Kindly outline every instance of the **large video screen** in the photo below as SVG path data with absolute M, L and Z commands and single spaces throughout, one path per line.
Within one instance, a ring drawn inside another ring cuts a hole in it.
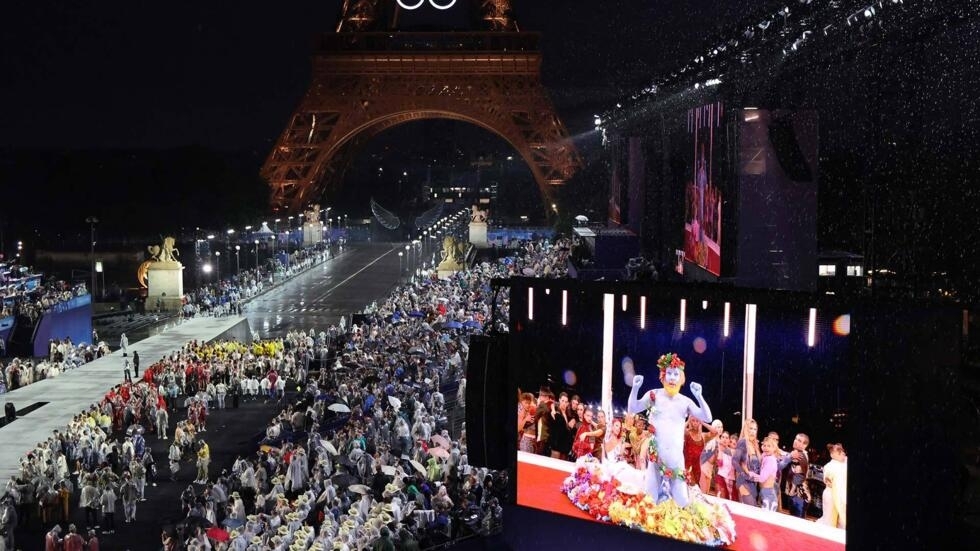
M 693 108 L 688 111 L 686 123 L 688 150 L 687 170 L 684 181 L 685 189 L 684 258 L 718 277 L 721 273 L 722 196 L 718 181 L 724 156 L 724 123 L 725 111 L 723 102 L 715 102 Z
M 812 550 L 845 548 L 847 423 L 850 314 L 843 308 L 797 301 L 754 303 L 749 299 L 725 299 L 561 290 L 540 286 L 513 303 L 510 355 L 517 386 L 517 504 L 532 508 L 622 526 L 659 536 L 732 549 L 757 549 L 761 540 L 776 549 L 784 541 L 795 541 Z

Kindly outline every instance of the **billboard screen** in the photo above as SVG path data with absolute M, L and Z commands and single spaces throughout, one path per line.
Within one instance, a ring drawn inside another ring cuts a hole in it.
M 723 102 L 714 102 L 688 110 L 686 121 L 686 138 L 688 149 L 684 182 L 685 192 L 684 251 L 686 260 L 717 276 L 721 276 L 722 198 L 719 176 L 724 158 L 723 129 L 725 111 Z
M 759 304 L 746 294 L 706 298 L 676 294 L 591 292 L 559 289 L 541 284 L 513 303 L 510 356 L 517 389 L 517 505 L 630 528 L 657 536 L 734 549 L 751 549 L 757 533 L 774 543 L 791 539 L 813 549 L 844 549 L 846 510 L 846 417 L 849 408 L 846 375 L 850 359 L 850 313 L 841 306 L 767 300 Z

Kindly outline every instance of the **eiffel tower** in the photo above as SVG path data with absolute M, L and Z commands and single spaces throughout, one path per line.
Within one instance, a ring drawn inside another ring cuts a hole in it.
M 402 0 L 345 0 L 336 31 L 319 36 L 313 58 L 312 82 L 260 171 L 270 187 L 273 210 L 297 212 L 343 183 L 343 175 L 358 151 L 373 137 L 397 125 L 425 119 L 448 119 L 468 122 L 492 132 L 507 141 L 528 164 L 547 204 L 551 204 L 552 190 L 572 177 L 582 162 L 540 79 L 541 58 L 538 33 L 521 32 L 511 15 L 510 0 L 459 0 L 452 9 L 468 9 L 471 32 L 416 32 L 399 30 L 399 18 L 405 15 Z

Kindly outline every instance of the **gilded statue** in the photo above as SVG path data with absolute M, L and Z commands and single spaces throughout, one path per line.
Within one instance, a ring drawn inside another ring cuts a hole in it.
M 175 246 L 175 238 L 170 236 L 163 238 L 161 245 L 153 245 L 146 247 L 149 253 L 152 261 L 163 262 L 176 262 L 179 255 L 179 251 Z
M 441 253 L 441 257 L 442 261 L 440 265 L 441 269 L 445 268 L 450 269 L 460 269 L 465 257 L 465 250 L 466 244 L 462 242 L 457 242 L 453 236 L 446 236 L 443 240 L 443 247 Z
M 141 263 L 137 271 L 137 279 L 141 287 L 147 288 L 147 276 L 150 265 L 156 262 L 176 262 L 179 255 L 179 251 L 175 245 L 176 240 L 171 235 L 162 239 L 161 245 L 153 245 L 147 246 L 147 250 L 150 256 L 150 259 Z

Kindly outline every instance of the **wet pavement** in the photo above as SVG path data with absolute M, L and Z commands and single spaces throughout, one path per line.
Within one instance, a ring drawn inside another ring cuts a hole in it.
M 280 287 L 269 291 L 249 301 L 245 314 L 251 328 L 263 338 L 281 336 L 291 330 L 321 329 L 339 322 L 342 315 L 349 321 L 352 313 L 360 311 L 371 302 L 384 298 L 398 282 L 400 272 L 404 267 L 404 257 L 400 258 L 397 253 L 402 250 L 405 244 L 377 243 L 355 243 L 335 257 L 299 275 Z

